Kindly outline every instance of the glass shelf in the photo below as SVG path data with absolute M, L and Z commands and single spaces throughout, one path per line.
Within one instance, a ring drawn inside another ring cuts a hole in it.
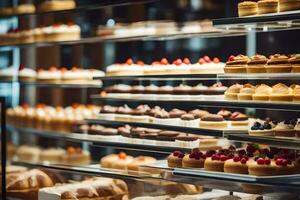
M 124 140 L 116 141 L 116 139 L 109 139 L 108 135 L 104 139 L 96 136 L 92 136 L 87 134 L 71 133 L 62 133 L 29 128 L 17 128 L 12 126 L 8 126 L 8 130 L 12 131 L 16 131 L 20 133 L 31 134 L 36 135 L 42 137 L 63 140 L 79 142 L 89 142 L 91 145 L 105 147 L 112 147 L 117 149 L 138 150 L 138 151 L 153 152 L 164 154 L 168 154 L 174 152 L 172 151 L 179 150 L 185 152 L 189 152 L 192 148 L 176 146 L 175 141 L 172 146 L 165 146 L 153 144 L 150 144 L 146 142 L 128 142 Z
M 0 15 L 0 20 L 12 17 L 36 17 L 40 17 L 44 15 L 50 15 L 74 13 L 85 12 L 87 11 L 100 9 L 105 7 L 120 6 L 135 4 L 141 4 L 158 1 L 156 0 L 98 0 L 97 3 L 93 4 L 89 4 L 80 6 L 75 6 L 77 7 L 73 9 L 61 10 L 56 11 L 40 12 L 38 11 L 34 13 L 26 14 L 22 14 L 4 15 Z
M 138 98 L 137 97 L 133 98 L 120 98 L 102 97 L 99 95 L 91 95 L 92 100 L 95 102 L 121 102 L 124 104 L 127 102 L 134 102 L 142 104 L 145 103 L 157 105 L 167 104 L 178 105 L 184 105 L 191 106 L 193 105 L 197 107 L 216 107 L 239 108 L 248 108 L 263 109 L 270 110 L 289 111 L 300 112 L 300 102 L 287 102 L 255 101 L 221 100 L 213 100 L 209 99 L 197 100 L 184 100 L 158 99 L 151 99 L 142 96 Z
M 0 85 L 1 83 L 10 84 L 14 84 L 18 83 L 22 86 L 42 87 L 46 87 L 61 88 L 84 88 L 82 89 L 89 88 L 93 88 L 98 89 L 102 88 L 102 83 L 100 82 L 97 84 L 76 84 L 58 83 L 50 83 L 34 82 L 30 82 L 12 81 L 4 81 L 0 80 Z
M 247 32 L 252 31 L 262 32 L 275 31 L 291 30 L 300 28 L 300 10 L 296 11 L 293 11 L 277 13 L 267 14 L 254 16 L 242 17 L 237 17 L 218 19 L 213 20 L 213 26 L 220 29 L 229 30 L 238 30 Z
M 193 134 L 198 135 L 202 135 L 218 137 L 223 137 L 228 134 L 242 133 L 246 133 L 246 131 L 238 130 L 219 130 L 211 129 L 195 128 L 179 126 L 166 125 L 160 124 L 148 123 L 128 122 L 120 121 L 108 120 L 90 119 L 86 119 L 87 122 L 91 124 L 113 125 L 118 126 L 123 126 L 127 124 L 131 126 L 137 127 L 141 127 L 159 129 L 166 130 L 175 131 Z
M 226 137 L 230 140 L 238 141 L 243 142 L 256 143 L 268 145 L 276 147 L 287 148 L 292 149 L 296 149 L 300 150 L 300 138 L 287 138 L 271 136 L 252 136 L 245 134 L 230 134 Z

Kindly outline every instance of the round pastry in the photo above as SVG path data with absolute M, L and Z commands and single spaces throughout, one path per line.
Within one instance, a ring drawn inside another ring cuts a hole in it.
M 69 147 L 67 150 L 67 154 L 66 154 L 61 157 L 62 163 L 70 165 L 87 165 L 89 164 L 91 159 L 90 154 L 88 151 L 84 151 L 80 148 Z
M 224 68 L 225 73 L 246 73 L 247 64 L 249 59 L 248 57 L 240 54 L 241 55 L 235 56 L 231 55 L 226 63 L 225 67 Z
M 239 112 L 235 112 L 233 113 L 232 113 L 228 119 L 231 123 L 231 126 L 234 127 L 239 127 L 243 126 L 244 127 L 248 127 L 248 122 L 249 124 L 248 117 L 248 116 Z
M 131 127 L 128 125 L 123 126 L 125 127 L 119 127 L 118 129 L 118 133 L 122 136 L 127 138 L 131 138 L 132 137 L 131 134 Z
M 168 165 L 169 167 L 180 168 L 182 167 L 182 161 L 185 155 L 185 154 L 179 151 L 174 151 L 173 153 L 169 155 L 167 159 Z
M 254 124 L 248 132 L 249 135 L 254 136 L 270 136 L 274 135 L 274 131 L 272 129 L 272 125 L 268 122 L 261 123 L 259 122 L 255 122 Z
M 268 101 L 270 96 L 272 92 L 272 88 L 270 86 L 263 84 L 256 86 L 255 91 L 255 92 L 252 96 L 253 100 L 260 101 Z
M 150 170 L 150 168 L 142 168 L 141 170 L 140 166 L 153 164 L 154 163 L 157 161 L 155 158 L 147 156 L 139 156 L 135 158 L 134 158 L 132 162 L 129 165 L 128 163 L 127 169 L 128 171 L 141 172 L 148 172 L 150 173 L 154 170 Z
M 223 172 L 224 170 L 224 165 L 226 160 L 230 159 L 230 157 L 222 154 L 215 154 L 205 160 L 204 165 L 204 169 L 208 171 L 214 171 Z
M 67 152 L 63 149 L 57 148 L 59 149 L 54 148 L 50 148 L 50 149 L 43 150 L 40 154 L 39 158 L 41 162 L 42 161 L 47 161 L 53 163 L 60 163 L 61 161 L 61 157 Z
M 266 71 L 265 66 L 267 63 L 268 59 L 263 55 L 255 55 L 251 57 L 247 64 L 247 73 L 265 73 Z
M 238 13 L 239 17 L 246 16 L 256 15 L 257 13 L 258 7 L 256 2 L 249 1 L 245 1 L 238 4 Z
M 235 84 L 231 86 L 226 90 L 225 95 L 225 99 L 228 100 L 237 100 L 238 98 L 238 94 L 243 87 L 244 86 L 239 84 Z
M 38 70 L 37 75 L 37 81 L 51 83 L 59 83 L 61 79 L 61 71 L 59 70 L 55 67 L 50 67 L 49 70 Z
M 241 156 L 243 157 L 237 156 L 236 156 L 233 158 L 225 161 L 224 166 L 224 172 L 231 173 L 244 174 L 248 174 L 248 164 L 249 158 L 246 156 Z
M 289 87 L 293 90 L 293 101 L 295 101 L 300 102 L 300 86 L 298 85 L 293 85 Z
M 208 114 L 202 117 L 200 122 L 199 125 L 200 128 L 213 129 L 226 129 L 227 127 L 227 123 L 221 115 L 212 114 Z
M 300 71 L 300 54 L 294 54 L 296 55 L 292 55 L 289 60 L 289 64 L 290 62 L 292 66 L 292 71 L 290 72 L 299 73 Z M 300 1 L 296 0 L 299 2 L 300 2 Z
M 135 85 L 131 87 L 131 92 L 137 94 L 139 94 L 144 93 L 145 89 L 146 88 L 142 85 Z
M 243 85 L 243 88 L 241 88 L 239 93 L 237 94 L 238 100 L 252 100 L 252 97 L 255 92 L 255 88 L 250 84 L 247 84 Z
M 123 152 L 119 153 L 117 161 L 116 159 L 113 163 L 112 162 L 111 168 L 123 170 L 127 170 L 127 168 L 128 164 L 132 162 L 133 161 L 133 157 L 131 156 L 126 155 L 126 153 Z
M 204 154 L 197 148 L 196 148 L 192 150 L 191 154 L 188 154 L 183 157 L 182 162 L 182 167 L 187 168 L 203 168 L 204 166 L 204 162 L 206 158 L 205 154 Z
M 281 12 L 295 10 L 299 10 L 300 8 L 300 1 L 298 0 L 279 0 L 279 11 Z
M 221 109 L 217 114 L 217 115 L 221 115 L 225 120 L 229 120 L 227 119 L 231 116 L 232 112 L 228 110 L 224 109 Z
M 295 125 L 293 121 L 291 120 L 285 120 L 285 121 L 278 123 L 273 130 L 275 135 L 276 136 L 291 137 L 295 137 L 295 132 L 294 125 Z
M 272 87 L 272 92 L 270 96 L 270 100 L 273 101 L 293 101 L 294 96 L 293 95 L 293 90 L 284 84 L 280 83 L 278 83 Z
M 162 131 L 158 133 L 157 138 L 158 140 L 165 141 L 175 141 L 175 138 L 180 135 L 180 132 L 172 131 Z
M 292 67 L 290 63 L 289 62 L 289 58 L 287 56 L 278 54 L 276 54 L 271 56 L 270 57 L 270 58 L 265 66 L 267 73 L 287 73 L 291 72 Z M 269 0 L 267 1 L 272 1 L 270 0 Z
M 101 158 L 100 163 L 101 167 L 104 168 L 112 168 L 112 164 L 119 159 L 119 156 L 116 154 L 111 154 L 106 156 L 105 156 Z
M 278 0 L 261 0 L 257 2 L 258 6 L 258 14 L 276 13 L 278 12 Z

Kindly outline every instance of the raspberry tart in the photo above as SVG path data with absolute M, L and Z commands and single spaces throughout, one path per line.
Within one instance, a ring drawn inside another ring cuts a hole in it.
M 184 156 L 183 160 L 182 161 L 182 167 L 187 168 L 203 168 L 204 166 L 204 162 L 206 158 L 206 155 L 203 153 L 197 148 L 194 148 L 191 153 Z
M 174 151 L 173 153 L 169 155 L 167 159 L 168 165 L 170 167 L 175 167 L 180 168 L 182 167 L 182 163 L 183 159 L 185 156 L 185 154 L 179 151 Z

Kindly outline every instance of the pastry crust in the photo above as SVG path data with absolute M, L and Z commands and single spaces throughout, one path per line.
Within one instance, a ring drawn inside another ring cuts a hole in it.
M 266 73 L 266 69 L 264 64 L 249 65 L 248 63 L 247 69 L 247 73 Z
M 278 12 L 278 0 L 262 0 L 258 1 L 258 14 L 276 13 Z
M 182 161 L 182 167 L 187 168 L 203 168 L 204 166 L 204 162 L 205 160 L 201 158 L 199 159 L 190 158 L 190 154 L 186 155 L 185 155 Z
M 231 173 L 244 174 L 248 174 L 248 167 L 247 163 L 245 164 L 240 163 L 242 162 L 234 162 L 233 159 L 228 159 L 230 160 L 225 161 L 224 166 L 224 172 Z
M 240 94 L 237 94 L 238 100 L 252 100 L 252 98 L 253 94 L 242 93 L 238 93 Z
M 292 68 L 293 67 L 289 64 L 281 64 L 279 65 L 266 65 L 265 68 L 267 73 L 287 73 L 291 72 Z
M 294 95 L 290 94 L 281 94 L 283 95 L 279 94 L 271 94 L 270 97 L 270 101 L 293 101 Z
M 170 167 L 181 168 L 182 166 L 182 158 L 178 157 L 173 155 L 173 154 L 174 153 L 170 154 L 167 160 L 169 168 Z
M 226 66 L 224 69 L 225 73 L 245 73 L 247 72 L 246 67 L 246 65 L 236 65 L 233 67 Z
M 300 1 L 298 0 L 279 0 L 279 11 L 281 12 L 295 10 L 299 10 L 300 8 Z
M 223 172 L 224 170 L 224 163 L 225 163 L 224 161 L 216 160 L 212 160 L 211 156 L 210 158 L 207 158 L 204 163 L 204 166 L 205 170 L 210 171 L 214 171 Z
M 245 1 L 238 4 L 238 13 L 240 17 L 245 16 L 249 16 L 256 15 L 258 10 L 257 3 L 255 2 L 249 1 Z
M 224 95 L 225 93 L 225 99 L 228 100 L 237 100 L 238 98 L 238 93 L 225 92 Z
M 275 136 L 290 137 L 295 137 L 296 132 L 294 131 L 296 130 L 292 130 L 289 129 L 285 130 L 274 130 L 274 134 Z
M 249 135 L 254 136 L 272 136 L 274 135 L 274 131 L 272 130 L 249 130 L 248 133 Z
M 214 129 L 227 129 L 228 124 L 227 123 L 226 121 L 200 121 L 199 126 L 201 127 L 199 128 Z
M 52 0 L 50 1 L 46 1 L 41 4 L 38 8 L 40 12 L 47 12 L 54 11 L 65 10 L 74 9 L 76 6 L 76 4 L 74 0 L 62 0 L 64 1 L 56 0 Z

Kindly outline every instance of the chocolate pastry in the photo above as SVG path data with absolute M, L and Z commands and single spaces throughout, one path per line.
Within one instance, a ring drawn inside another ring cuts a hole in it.
M 190 86 L 184 85 L 180 85 L 176 87 L 174 87 L 173 93 L 176 94 L 182 95 L 186 94 L 190 94 L 192 90 L 192 87 Z
M 146 86 L 145 89 L 145 93 L 150 94 L 155 94 L 159 91 L 159 87 L 155 85 L 148 85 L 150 86 Z
M 132 86 L 131 91 L 133 93 L 138 93 L 138 94 L 146 92 L 145 91 L 145 87 L 141 85 L 134 85 L 136 86 Z
M 180 135 L 180 132 L 172 131 L 163 131 L 159 132 L 157 136 L 158 140 L 167 141 L 175 141 L 175 138 Z
M 166 85 L 168 86 L 162 86 L 160 87 L 158 92 L 161 94 L 172 94 L 174 89 L 172 88 L 174 87 L 170 86 Z
M 173 109 L 169 112 L 170 118 L 179 118 L 183 115 L 186 114 L 186 111 L 185 111 L 178 109 Z
M 130 132 L 131 128 L 129 125 L 124 125 L 126 126 L 120 127 L 118 129 L 118 134 L 122 135 L 124 137 L 131 137 L 131 130 Z
M 203 121 L 224 121 L 224 120 L 223 116 L 215 114 L 208 114 L 204 116 L 200 119 Z
M 187 120 L 188 121 L 196 119 L 194 118 L 196 117 L 192 114 L 185 114 L 181 116 L 181 120 Z
M 157 111 L 161 111 L 163 109 L 158 106 L 155 106 L 155 107 L 145 113 L 147 114 L 153 117 L 154 117 L 157 112 Z
M 87 133 L 91 135 L 102 135 L 101 132 L 105 127 L 100 125 L 91 125 L 88 130 Z
M 196 119 L 201 118 L 205 115 L 209 114 L 210 113 L 204 110 L 195 109 L 195 110 L 190 111 L 189 114 L 195 115 L 194 116 Z
M 248 120 L 248 116 L 239 112 L 236 112 L 232 113 L 228 119 L 232 121 L 243 121 Z
M 137 107 L 138 108 L 133 109 L 131 114 L 134 115 L 146 115 L 151 110 L 149 106 L 147 105 L 141 105 Z
M 163 109 L 162 110 L 158 110 L 154 112 L 154 117 L 157 118 L 162 118 L 163 119 L 170 118 L 170 116 L 168 112 Z
M 140 138 L 145 139 L 153 140 L 157 140 L 157 138 L 158 134 L 156 133 L 144 133 L 140 135 Z
M 201 84 L 197 84 L 199 85 L 194 86 L 191 91 L 190 93 L 194 95 L 198 95 L 206 93 L 205 92 L 208 88 L 208 87 Z
M 142 134 L 145 134 L 146 128 L 138 127 L 136 128 L 132 128 L 131 130 L 131 134 L 133 138 L 140 138 L 141 133 Z
M 176 137 L 176 140 L 184 141 L 188 141 L 186 142 L 191 141 L 195 141 L 199 139 L 199 137 L 195 136 L 184 135 L 180 135 Z
M 154 129 L 148 128 L 144 131 L 147 133 L 158 133 L 162 131 L 163 130 L 158 129 Z

